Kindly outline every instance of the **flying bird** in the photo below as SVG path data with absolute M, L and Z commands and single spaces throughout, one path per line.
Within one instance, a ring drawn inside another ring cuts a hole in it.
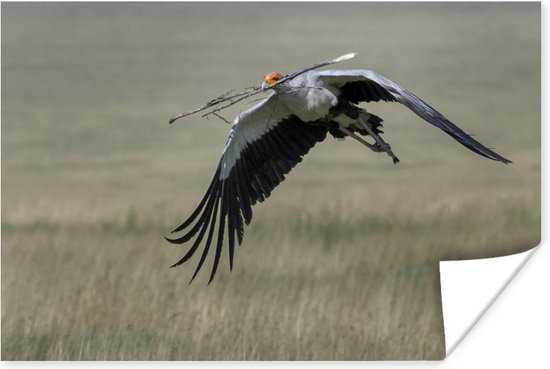
M 507 164 L 512 162 L 474 139 L 421 99 L 394 82 L 371 70 L 331 70 L 317 71 L 313 69 L 352 57 L 356 54 L 349 54 L 344 57 L 284 76 L 279 73 L 269 73 L 264 76 L 262 90 L 269 91 L 269 95 L 255 106 L 238 114 L 231 125 L 229 136 L 213 178 L 204 196 L 195 211 L 171 233 L 186 232 L 177 238 L 166 238 L 170 243 L 181 244 L 194 240 L 189 250 L 173 267 L 180 265 L 190 259 L 203 244 L 201 256 L 191 281 L 195 278 L 213 245 L 215 251 L 209 282 L 213 279 L 219 264 L 226 234 L 230 269 L 233 265 L 235 245 L 243 243 L 244 225 L 250 223 L 253 215 L 252 208 L 257 202 L 263 202 L 284 179 L 286 174 L 303 159 L 310 149 L 329 135 L 338 139 L 349 137 L 361 143 L 373 151 L 387 154 L 396 163 L 400 162 L 389 145 L 381 137 L 382 119 L 357 104 L 382 101 L 401 103 L 428 123 L 440 129 L 467 148 L 484 157 Z M 183 115 L 172 118 L 171 123 Z

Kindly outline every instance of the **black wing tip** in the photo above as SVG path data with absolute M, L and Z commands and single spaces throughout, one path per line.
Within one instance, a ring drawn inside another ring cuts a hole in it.
M 503 157 L 499 155 L 490 155 L 492 156 L 486 155 L 482 155 L 490 159 L 507 165 L 509 164 L 513 164 L 514 163 L 510 160 Z
M 513 161 L 510 160 L 503 157 L 502 157 L 499 159 L 497 160 L 507 165 L 509 164 L 513 164 Z
M 492 160 L 497 161 L 503 163 L 507 165 L 513 163 L 512 161 L 498 154 L 490 149 L 484 148 L 486 149 L 482 151 L 480 150 L 475 150 L 474 148 L 468 147 L 473 151 Z
M 169 238 L 165 236 L 164 235 L 164 239 L 172 244 L 180 244 L 184 243 L 180 241 L 180 238 L 176 238 L 176 239 Z M 173 233 L 172 231 L 171 233 Z
M 512 161 L 492 151 L 490 149 L 488 153 L 486 150 L 479 150 L 478 148 L 474 148 L 468 147 L 469 148 L 476 153 L 482 156 L 495 161 L 500 162 L 507 165 L 513 163 Z
M 504 157 L 492 150 L 492 148 L 488 148 L 476 141 L 473 143 L 468 142 L 464 142 L 457 140 L 467 148 L 476 154 L 492 160 L 506 164 L 510 164 L 514 162 Z

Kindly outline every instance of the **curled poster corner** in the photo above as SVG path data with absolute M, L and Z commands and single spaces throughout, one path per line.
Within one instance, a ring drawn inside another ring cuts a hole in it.
M 452 261 L 440 261 L 440 279 L 446 351 L 446 355 L 449 356 L 470 331 L 532 255 L 537 251 L 540 246 L 521 253 L 507 256 L 483 259 Z

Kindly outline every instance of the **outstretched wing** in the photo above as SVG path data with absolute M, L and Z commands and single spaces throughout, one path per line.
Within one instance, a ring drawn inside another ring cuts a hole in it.
M 331 70 L 316 72 L 319 79 L 326 88 L 331 88 L 353 103 L 376 101 L 400 102 L 426 121 L 439 128 L 469 149 L 487 158 L 508 164 L 512 162 L 501 156 L 474 139 L 421 99 L 397 84 L 383 76 L 375 72 L 367 70 Z
M 239 245 L 243 242 L 244 224 L 248 225 L 252 218 L 252 205 L 264 201 L 275 187 L 284 180 L 286 175 L 317 142 L 321 141 L 326 137 L 327 127 L 306 124 L 290 112 L 279 96 L 273 94 L 262 102 L 239 115 L 234 121 L 220 161 L 212 181 L 204 197 L 190 217 L 171 233 L 186 231 L 181 237 L 167 240 L 173 243 L 180 244 L 196 239 L 186 254 L 174 266 L 178 266 L 190 259 L 197 251 L 206 235 L 201 257 L 192 279 L 193 280 L 204 263 L 214 238 L 214 232 L 217 224 L 217 234 L 215 244 L 215 255 L 209 283 L 212 281 L 217 269 L 224 243 L 224 234 L 227 226 L 227 233 L 230 267 L 232 269 L 235 243 L 235 237 Z

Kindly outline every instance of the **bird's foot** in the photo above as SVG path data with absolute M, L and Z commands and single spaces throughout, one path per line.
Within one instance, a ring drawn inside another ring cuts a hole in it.
M 389 144 L 382 140 L 381 137 L 376 134 L 369 129 L 369 134 L 375 139 L 375 143 L 371 144 L 348 129 L 344 127 L 339 127 L 340 131 L 351 137 L 364 145 L 373 151 L 378 153 L 383 152 L 387 153 L 392 159 L 395 164 L 399 163 L 399 159 L 394 155 Z
M 378 152 L 385 152 L 389 156 L 392 158 L 394 164 L 396 164 L 400 162 L 400 161 L 395 155 L 392 151 L 390 145 L 384 141 L 379 137 L 378 136 L 379 139 L 375 145 L 376 149 L 375 151 Z
M 394 155 L 391 149 L 390 145 L 385 142 L 369 125 L 360 118 L 357 121 L 367 132 L 375 141 L 373 151 L 378 152 L 386 152 L 392 159 L 395 165 L 401 161 Z

